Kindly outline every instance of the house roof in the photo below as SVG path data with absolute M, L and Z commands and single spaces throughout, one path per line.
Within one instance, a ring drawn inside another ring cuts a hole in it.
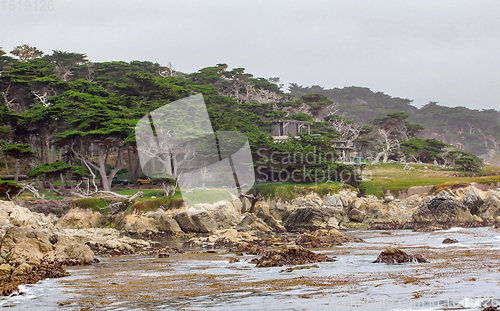
M 274 120 L 276 121 L 272 121 L 272 123 L 282 123 L 284 122 L 289 123 L 302 124 L 311 125 L 314 123 L 306 121 L 289 120 Z

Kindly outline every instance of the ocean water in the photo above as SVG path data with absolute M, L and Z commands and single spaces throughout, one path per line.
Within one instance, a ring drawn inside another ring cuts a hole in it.
M 173 254 L 165 259 L 141 256 L 129 256 L 114 258 L 101 258 L 101 263 L 90 266 L 69 268 L 70 276 L 58 279 L 44 280 L 34 285 L 22 286 L 23 295 L 1 298 L 0 306 L 10 306 L 12 310 L 359 310 L 480 310 L 487 305 L 500 305 L 500 230 L 492 228 L 454 228 L 447 230 L 425 233 L 404 230 L 386 231 L 355 230 L 346 234 L 364 239 L 366 243 L 347 243 L 343 245 L 317 251 L 337 258 L 335 262 L 322 263 L 290 272 L 283 271 L 285 267 L 257 268 L 248 261 L 256 257 L 251 255 L 239 256 L 240 262 L 229 263 L 229 259 L 237 256 L 221 251 L 217 254 L 197 253 Z M 419 252 L 429 259 L 431 263 L 412 263 L 392 265 L 372 263 L 386 246 L 396 246 L 411 254 Z M 442 244 L 443 238 L 456 238 L 460 243 Z

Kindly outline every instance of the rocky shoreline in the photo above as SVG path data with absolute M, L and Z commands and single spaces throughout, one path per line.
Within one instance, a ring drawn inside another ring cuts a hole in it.
M 113 215 L 105 215 L 89 210 L 72 208 L 59 218 L 52 214 L 38 213 L 10 202 L 0 201 L 0 286 L 2 295 L 9 295 L 16 291 L 18 284 L 33 283 L 43 278 L 65 276 L 64 266 L 91 264 L 97 260 L 95 256 L 115 256 L 135 254 L 162 257 L 182 251 L 163 245 L 158 240 L 167 237 L 181 237 L 187 240 L 185 246 L 195 248 L 195 252 L 217 249 L 224 249 L 236 254 L 250 254 L 262 256 L 256 259 L 257 265 L 265 266 L 273 264 L 310 263 L 335 259 L 319 257 L 308 249 L 322 249 L 348 242 L 364 242 L 359 239 L 347 237 L 339 231 L 354 228 L 387 229 L 411 229 L 419 231 L 429 231 L 458 226 L 470 227 L 495 225 L 500 223 L 500 189 L 483 191 L 473 186 L 464 186 L 440 191 L 432 194 L 413 195 L 405 199 L 395 199 L 388 193 L 383 200 L 372 196 L 359 198 L 357 192 L 345 188 L 338 193 L 321 197 L 314 192 L 286 203 L 279 200 L 258 201 L 253 204 L 246 198 L 238 198 L 230 202 L 223 201 L 212 204 L 200 204 L 173 209 L 142 213 L 135 211 Z M 392 253 L 406 261 L 421 260 L 417 255 L 407 255 L 395 250 L 386 250 L 387 254 L 381 254 L 380 262 L 390 262 Z

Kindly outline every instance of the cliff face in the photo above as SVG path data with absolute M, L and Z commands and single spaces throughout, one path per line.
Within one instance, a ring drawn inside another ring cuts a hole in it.
M 59 277 L 67 275 L 62 266 L 67 265 L 91 264 L 94 259 L 94 254 L 89 247 L 77 241 L 57 224 L 55 216 L 45 216 L 41 214 L 31 212 L 27 209 L 16 205 L 11 202 L 0 201 L 0 295 L 8 295 L 15 291 L 19 284 L 33 283 L 48 277 Z
M 105 216 L 85 210 L 73 209 L 57 221 L 60 226 L 73 229 L 114 227 L 121 234 L 133 237 L 145 237 L 172 236 L 186 234 L 212 234 L 219 230 L 235 229 L 241 232 L 307 232 L 311 231 L 358 227 L 369 227 L 374 229 L 409 228 L 458 225 L 466 226 L 487 224 L 500 222 L 500 191 L 495 187 L 476 184 L 452 190 L 443 190 L 431 195 L 427 194 L 429 187 L 418 187 L 427 191 L 414 191 L 410 189 L 398 198 L 388 194 L 382 199 L 372 196 L 358 198 L 358 193 L 350 189 L 343 189 L 339 193 L 322 197 L 316 193 L 312 192 L 288 202 L 278 199 L 257 201 L 253 206 L 247 198 L 237 198 L 230 202 L 223 201 L 212 204 L 197 204 L 193 206 L 184 206 L 179 209 L 144 213 L 122 213 L 111 216 Z

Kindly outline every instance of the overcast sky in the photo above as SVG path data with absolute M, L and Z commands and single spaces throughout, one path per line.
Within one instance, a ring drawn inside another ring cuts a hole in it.
M 92 61 L 133 60 L 147 60 L 164 64 L 172 62 L 178 71 L 191 72 L 220 63 L 227 63 L 230 68 L 243 67 L 257 77 L 280 77 L 283 83 L 294 82 L 304 86 L 319 85 L 328 88 L 351 86 L 362 86 L 394 96 L 412 99 L 417 108 L 431 100 L 447 106 L 464 106 L 477 109 L 490 108 L 500 110 L 500 1 L 378 0 L 355 1 L 316 0 L 257 0 L 139 1 L 53 0 L 53 11 L 34 11 L 35 0 L 22 0 L 23 6 L 19 11 L 19 2 L 15 1 L 15 11 L 11 11 L 7 0 L 4 7 L 0 7 L 0 44 L 7 53 L 17 45 L 27 43 L 49 53 L 53 50 L 86 53 Z M 32 5 L 30 10 L 25 6 L 29 1 Z M 38 0 L 39 9 L 43 0 Z

